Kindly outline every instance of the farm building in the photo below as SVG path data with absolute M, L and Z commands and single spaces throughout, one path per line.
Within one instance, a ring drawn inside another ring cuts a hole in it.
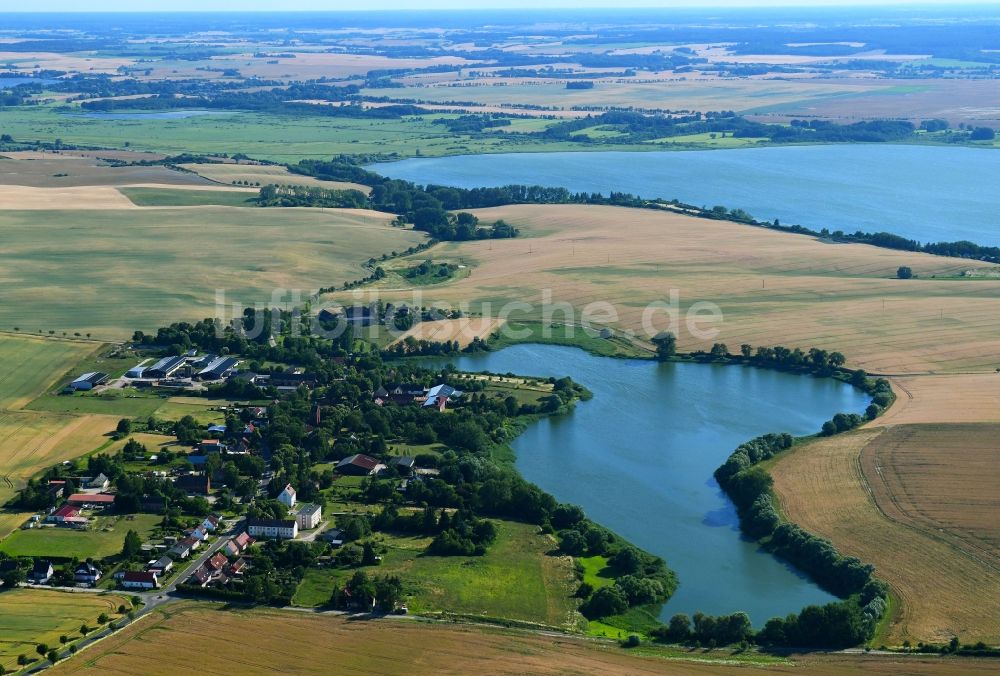
M 415 458 L 407 456 L 401 456 L 392 460 L 390 464 L 398 470 L 402 474 L 409 474 L 415 469 Z
M 70 495 L 67 500 L 68 504 L 75 506 L 83 506 L 102 507 L 113 506 L 116 496 L 104 493 L 88 494 L 84 494 L 79 493 Z
M 158 587 L 159 583 L 156 574 L 152 572 L 127 571 L 120 579 L 120 584 L 122 588 L 129 589 L 154 589 Z
M 108 381 L 108 374 L 100 372 L 90 372 L 82 375 L 70 383 L 67 389 L 75 391 L 87 391 L 91 390 L 95 387 Z
M 294 539 L 298 534 L 298 523 L 296 520 L 274 519 L 247 519 L 247 531 L 251 536 L 256 537 L 282 539 Z
M 125 377 L 131 379 L 138 379 L 143 378 L 146 371 L 147 371 L 147 367 L 142 365 L 138 365 L 126 371 Z
M 186 358 L 182 356 L 163 357 L 144 372 L 144 377 L 149 378 L 168 378 L 186 364 Z
M 52 523 L 62 523 L 65 519 L 79 516 L 80 512 L 79 508 L 69 505 L 65 505 L 49 515 L 46 520 Z
M 277 500 L 289 508 L 289 509 L 295 506 L 297 498 L 295 489 L 289 483 L 277 497 Z
M 336 469 L 340 473 L 357 476 L 367 476 L 377 474 L 387 467 L 375 459 L 362 454 L 356 454 L 343 459 L 337 464 Z
M 316 528 L 319 524 L 322 517 L 322 509 L 320 505 L 312 504 L 306 504 L 301 506 L 296 516 L 298 523 L 300 529 L 305 530 Z
M 219 380 L 227 377 L 240 363 L 238 359 L 231 357 L 220 357 L 215 359 L 206 366 L 197 374 L 197 378 L 204 380 Z

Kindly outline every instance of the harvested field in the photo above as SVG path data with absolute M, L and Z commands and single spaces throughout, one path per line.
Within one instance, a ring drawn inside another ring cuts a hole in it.
M 133 202 L 115 188 L 107 186 L 80 186 L 60 188 L 43 188 L 15 185 L 0 185 L 0 205 L 7 210 L 42 210 L 65 209 L 66 205 L 72 204 L 76 210 L 91 210 L 126 209 L 135 208 Z
M 150 330 L 169 322 L 214 316 L 217 290 L 224 290 L 226 303 L 288 302 L 271 298 L 274 289 L 301 289 L 304 297 L 320 286 L 338 285 L 367 275 L 362 263 L 370 257 L 406 248 L 426 239 L 423 234 L 388 226 L 392 216 L 372 211 L 338 210 L 234 208 L 210 206 L 193 209 L 163 208 L 94 211 L 5 211 L 0 216 L 5 241 L 0 256 L 0 282 L 5 290 L 0 312 L 0 326 L 19 326 L 24 331 L 51 330 L 87 333 L 109 338 L 129 336 L 136 329 Z M 239 261 L 239 265 L 222 265 L 222 260 Z
M 372 190 L 369 186 L 347 182 L 324 181 L 308 176 L 293 174 L 283 166 L 232 164 L 189 164 L 180 166 L 195 172 L 201 176 L 218 183 L 230 185 L 237 181 L 247 181 L 263 185 L 270 184 L 316 186 L 330 189 L 357 190 L 367 195 Z
M 773 468 L 774 488 L 785 517 L 810 531 L 832 540 L 843 554 L 856 556 L 876 566 L 877 575 L 889 583 L 900 602 L 899 613 L 891 620 L 885 642 L 898 645 L 904 640 L 946 642 L 956 635 L 964 642 L 983 641 L 992 644 L 1000 643 L 1000 570 L 982 557 L 973 557 L 927 526 L 897 521 L 879 510 L 876 494 L 888 498 L 890 493 L 863 472 L 861 458 L 876 451 L 867 448 L 880 446 L 896 437 L 884 428 L 866 428 L 858 431 L 818 440 L 798 447 L 778 460 Z M 980 495 L 970 515 L 961 514 L 956 521 L 967 525 L 970 518 L 983 519 L 982 503 L 996 492 L 992 487 Z M 950 500 L 958 499 L 961 494 L 974 494 L 977 483 L 964 490 L 960 484 L 943 479 L 937 495 L 948 486 Z M 935 503 L 914 495 L 906 508 L 924 510 Z M 898 455 L 897 462 L 906 463 L 904 481 L 922 468 L 911 466 L 906 458 Z M 952 508 L 938 496 L 934 509 L 940 518 Z M 890 486 L 899 487 L 899 479 L 890 478 Z
M 579 310 L 595 300 L 612 304 L 618 319 L 607 322 L 616 328 L 643 331 L 643 310 L 652 301 L 669 302 L 671 290 L 677 290 L 682 314 L 700 300 L 716 304 L 724 315 L 719 325 L 704 323 L 702 329 L 719 328 L 718 336 L 698 340 L 684 324 L 675 328 L 682 349 L 707 348 L 717 341 L 729 344 L 813 346 L 844 352 L 851 367 L 898 374 L 930 371 L 995 370 L 1000 349 L 1000 280 L 939 279 L 985 264 L 858 245 L 826 243 L 810 237 L 657 211 L 584 206 L 512 206 L 477 211 L 481 222 L 503 219 L 523 229 L 524 238 L 439 245 L 433 258 L 476 260 L 472 276 L 423 290 L 424 303 L 469 301 L 474 309 L 489 301 L 495 317 L 505 303 L 516 300 L 533 304 L 533 310 L 511 312 L 510 320 L 538 319 L 543 290 L 551 290 L 552 303 L 567 302 Z M 898 266 L 910 265 L 921 280 L 895 280 Z M 411 303 L 409 292 L 380 291 L 381 298 Z M 667 312 L 659 312 L 653 329 L 666 328 Z M 422 252 L 411 259 L 413 265 L 428 256 Z
M 449 341 L 458 341 L 461 346 L 466 346 L 472 342 L 475 337 L 485 338 L 502 326 L 503 322 L 495 318 L 490 319 L 471 317 L 457 319 L 418 323 L 394 342 L 402 341 L 410 337 L 415 339 L 440 342 Z
M 106 435 L 114 430 L 119 418 L 110 416 L 75 416 L 29 411 L 0 411 L 0 505 L 4 504 L 26 483 L 27 479 L 44 469 L 63 461 L 72 459 L 99 448 L 107 439 Z M 7 534 L 0 531 L 0 537 Z
M 97 626 L 97 619 L 103 612 L 114 618 L 120 605 L 130 606 L 129 601 L 123 596 L 111 594 L 82 594 L 40 590 L 17 589 L 0 591 L 0 664 L 10 673 L 18 671 L 17 656 L 22 653 L 37 659 L 35 648 L 38 643 L 45 643 L 53 647 L 59 647 L 59 636 L 64 635 L 79 638 L 79 627 L 85 623 L 92 627 Z
M 195 174 L 177 171 L 163 166 L 110 166 L 97 159 L 54 153 L 33 153 L 29 155 L 18 153 L 6 153 L 0 160 L 0 185 L 27 186 L 42 188 L 65 188 L 83 186 L 114 186 L 140 184 L 175 185 L 212 185 L 209 181 Z
M 943 538 L 971 557 L 1000 570 L 1000 496 L 996 489 L 1000 484 L 1000 424 L 915 424 L 888 427 L 875 442 L 864 446 L 860 458 L 862 471 L 880 510 L 891 519 Z
M 707 674 L 752 669 L 752 673 L 796 673 L 800 669 L 817 674 L 839 674 L 854 670 L 877 674 L 989 674 L 992 666 L 988 660 L 967 660 L 911 655 L 865 655 L 823 654 L 796 656 L 790 661 L 756 655 L 733 655 L 729 649 L 710 652 L 645 648 L 626 652 L 610 642 L 487 627 L 423 622 L 388 618 L 369 621 L 351 620 L 336 616 L 266 610 L 223 610 L 219 604 L 182 602 L 155 610 L 149 617 L 52 668 L 52 673 L 86 675 L 134 673 L 156 674 L 231 672 L 246 674 L 284 673 L 431 674 Z M 219 641 L 210 651 L 176 650 L 176 646 L 199 640 L 207 632 L 230 636 L 255 636 L 254 650 L 248 652 L 244 642 L 236 640 Z M 289 661 L 289 645 L 309 645 L 309 650 L 296 653 L 301 659 Z
M 1000 374 L 992 373 L 981 374 L 929 375 L 890 378 L 897 393 L 897 402 L 873 424 L 881 426 L 915 423 L 927 423 L 1000 422 Z

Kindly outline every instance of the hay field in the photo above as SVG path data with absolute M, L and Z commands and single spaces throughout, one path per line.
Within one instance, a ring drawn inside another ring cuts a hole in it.
M 898 615 L 891 620 L 885 642 L 898 645 L 904 640 L 946 642 L 957 634 L 963 642 L 983 641 L 993 644 L 1000 642 L 1000 569 L 980 557 L 973 557 L 931 530 L 891 519 L 881 511 L 859 460 L 871 445 L 881 446 L 885 428 L 866 428 L 858 431 L 822 439 L 801 446 L 784 456 L 773 466 L 774 488 L 785 517 L 810 531 L 832 540 L 841 551 L 876 565 L 877 575 L 888 582 L 901 603 Z M 978 482 L 966 487 L 942 478 L 942 484 L 949 487 L 952 499 L 964 493 L 973 494 Z M 905 458 L 899 458 L 908 472 L 921 472 Z M 990 488 L 977 499 L 995 495 L 995 488 Z M 983 519 L 981 504 L 972 513 Z M 927 504 L 917 495 L 917 509 Z
M 552 634 L 540 634 L 482 626 L 419 622 L 407 619 L 353 620 L 331 615 L 264 610 L 223 610 L 221 604 L 181 602 L 157 609 L 149 616 L 54 667 L 50 673 L 61 675 L 216 673 L 269 674 L 277 671 L 288 674 L 343 673 L 362 674 L 593 674 L 690 674 L 757 673 L 834 675 L 854 671 L 876 674 L 987 674 L 994 667 L 988 660 L 960 659 L 907 655 L 804 654 L 786 660 L 755 655 L 738 656 L 727 649 L 710 652 L 648 648 L 626 651 L 609 642 Z M 209 650 L 177 650 L 201 641 L 205 635 L 224 636 Z M 255 636 L 251 651 L 241 636 Z
M 120 605 L 130 607 L 130 603 L 125 597 L 111 594 L 73 593 L 38 590 L 17 589 L 0 592 L 0 664 L 9 672 L 18 671 L 17 656 L 23 653 L 34 659 L 38 658 L 35 648 L 38 643 L 45 643 L 51 647 L 59 647 L 59 636 L 64 634 L 78 639 L 80 626 L 85 623 L 91 626 L 97 626 L 97 617 L 104 612 L 114 618 Z
M 370 211 L 205 207 L 194 209 L 162 209 L 87 211 L 9 211 L 0 213 L 0 229 L 5 233 L 0 258 L 0 284 L 4 290 L 0 314 L 0 326 L 19 326 L 24 331 L 90 332 L 105 339 L 127 337 L 136 329 L 150 330 L 172 321 L 192 320 L 215 315 L 216 289 L 225 290 L 227 302 L 271 302 L 273 289 L 302 289 L 305 295 L 317 288 L 356 279 L 366 275 L 361 263 L 372 256 L 407 248 L 425 239 L 422 234 L 389 226 L 390 215 Z
M 372 190 L 369 186 L 348 182 L 323 181 L 310 176 L 292 174 L 285 166 L 233 164 L 187 164 L 180 166 L 214 182 L 230 185 L 235 181 L 248 181 L 265 185 L 269 184 L 315 186 L 331 189 L 358 190 L 367 195 Z
M 561 205 L 557 206 L 512 206 L 477 211 L 480 220 L 488 223 L 501 218 L 523 229 L 524 238 L 441 245 L 433 251 L 433 258 L 458 258 L 478 262 L 469 277 L 423 289 L 423 303 L 471 301 L 474 309 L 489 301 L 494 317 L 504 303 L 516 300 L 534 304 L 533 312 L 513 312 L 510 320 L 537 318 L 543 290 L 551 290 L 553 302 L 566 301 L 578 309 L 593 301 L 606 301 L 615 308 L 619 320 L 610 322 L 614 328 L 641 330 L 643 310 L 651 300 L 668 301 L 671 289 L 677 289 L 683 313 L 699 300 L 717 304 L 724 314 L 721 324 L 702 323 L 702 328 L 719 328 L 716 338 L 698 339 L 682 324 L 677 331 L 682 349 L 706 348 L 718 340 L 735 349 L 742 343 L 826 348 L 844 352 L 851 366 L 897 374 L 995 369 L 1000 348 L 1000 281 L 939 279 L 981 265 L 974 262 L 849 244 L 829 244 L 804 236 L 650 210 Z M 899 265 L 910 266 L 922 279 L 904 281 L 893 278 Z M 409 292 L 380 291 L 383 298 L 412 303 Z M 659 313 L 655 328 L 665 328 L 666 313 Z M 429 254 L 415 255 L 413 264 Z
M 862 471 L 872 491 L 879 509 L 890 518 L 945 539 L 969 556 L 1000 570 L 1000 494 L 996 489 L 1000 484 L 1000 424 L 916 424 L 889 427 L 877 440 L 863 447 L 860 459 Z

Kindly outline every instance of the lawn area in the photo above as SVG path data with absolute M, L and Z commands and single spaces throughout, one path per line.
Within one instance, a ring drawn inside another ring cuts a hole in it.
M 581 348 L 599 356 L 649 357 L 650 353 L 636 346 L 627 339 L 617 336 L 608 339 L 595 335 L 590 335 L 578 327 L 573 330 L 571 337 L 566 338 L 566 327 L 555 325 L 546 327 L 542 322 L 509 322 L 508 327 L 515 331 L 529 330 L 527 337 L 513 340 L 503 335 L 489 344 L 494 349 L 500 349 L 514 343 L 529 343 L 567 345 Z
M 17 409 L 28 403 L 55 383 L 57 378 L 99 347 L 93 343 L 4 333 L 0 335 L 0 409 Z
M 563 627 L 575 625 L 575 581 L 569 558 L 548 555 L 556 545 L 549 537 L 538 534 L 536 526 L 506 521 L 498 521 L 498 539 L 483 557 L 434 557 L 421 555 L 430 540 L 420 537 L 381 535 L 388 549 L 381 567 L 365 569 L 372 575 L 399 575 L 409 596 L 408 603 L 412 613 L 446 612 L 523 621 Z M 335 584 L 341 584 L 352 574 L 352 570 L 316 569 L 308 572 L 293 600 L 297 605 L 312 606 L 323 603 L 328 599 Z
M 63 634 L 78 639 L 81 625 L 97 626 L 97 617 L 103 613 L 116 618 L 119 605 L 131 606 L 127 597 L 111 594 L 86 594 L 30 589 L 13 589 L 0 592 L 0 665 L 9 672 L 18 671 L 17 656 L 23 653 L 34 659 L 38 657 L 35 648 L 38 643 L 45 643 L 50 646 L 59 646 L 59 636 Z
M 601 556 L 592 556 L 588 557 L 577 557 L 576 560 L 583 567 L 584 573 L 583 582 L 588 583 L 595 589 L 610 585 L 614 582 L 613 578 L 605 573 L 608 565 L 608 561 L 607 557 Z
M 225 413 L 216 409 L 232 403 L 225 400 L 206 399 L 197 397 L 170 397 L 156 409 L 155 416 L 160 419 L 178 420 L 188 415 L 192 416 L 198 423 L 205 425 L 225 422 Z
M 217 190 L 199 190 L 133 187 L 118 189 L 134 204 L 141 207 L 211 206 L 251 207 L 256 206 L 257 191 Z
M 120 553 L 128 530 L 136 530 L 144 540 L 149 539 L 154 528 L 162 520 L 161 516 L 140 514 L 130 517 L 96 517 L 96 524 L 92 524 L 90 530 L 82 531 L 53 527 L 16 531 L 0 543 L 0 551 L 12 556 L 39 556 L 60 559 L 71 559 L 102 558 Z
M 163 403 L 163 398 L 152 392 L 129 389 L 108 389 L 99 393 L 89 392 L 80 392 L 71 394 L 51 393 L 45 394 L 31 402 L 28 406 L 32 411 L 42 411 L 82 415 L 87 414 L 97 414 L 132 418 L 141 417 L 145 418 L 155 413 Z

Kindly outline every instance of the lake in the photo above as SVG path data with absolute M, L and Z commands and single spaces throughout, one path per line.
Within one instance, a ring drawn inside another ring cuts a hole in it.
M 216 115 L 233 115 L 238 113 L 233 111 L 197 110 L 172 110 L 170 111 L 154 111 L 127 113 L 111 112 L 95 112 L 71 113 L 75 116 L 94 119 L 117 120 L 164 120 L 185 119 L 194 117 Z
M 711 474 L 739 444 L 767 432 L 814 433 L 836 412 L 862 412 L 869 402 L 867 395 L 836 381 L 732 365 L 679 364 L 597 357 L 574 347 L 516 345 L 498 351 L 432 361 L 439 365 L 446 361 L 462 370 L 573 378 L 594 392 L 593 400 L 579 403 L 572 413 L 535 422 L 513 442 L 519 472 L 561 501 L 579 504 L 594 520 L 662 558 L 678 573 L 679 589 L 663 610 L 663 620 L 678 612 L 719 614 L 745 610 L 758 628 L 771 617 L 786 615 L 812 603 L 821 604 L 835 599 L 794 570 L 741 536 L 734 506 L 721 491 Z
M 57 81 L 52 79 L 28 77 L 0 77 L 0 89 L 11 88 L 21 85 L 30 84 L 46 85 Z
M 1000 246 L 1000 221 L 996 216 L 1000 200 L 1000 150 L 957 147 L 847 144 L 702 151 L 654 152 L 576 152 L 479 155 L 413 159 L 373 165 L 371 169 L 386 176 L 427 184 L 431 183 L 465 187 L 529 184 L 565 187 L 572 191 L 601 192 L 628 192 L 651 198 L 677 199 L 697 206 L 742 208 L 758 219 L 836 230 L 886 231 L 924 242 L 966 239 L 984 245 Z

